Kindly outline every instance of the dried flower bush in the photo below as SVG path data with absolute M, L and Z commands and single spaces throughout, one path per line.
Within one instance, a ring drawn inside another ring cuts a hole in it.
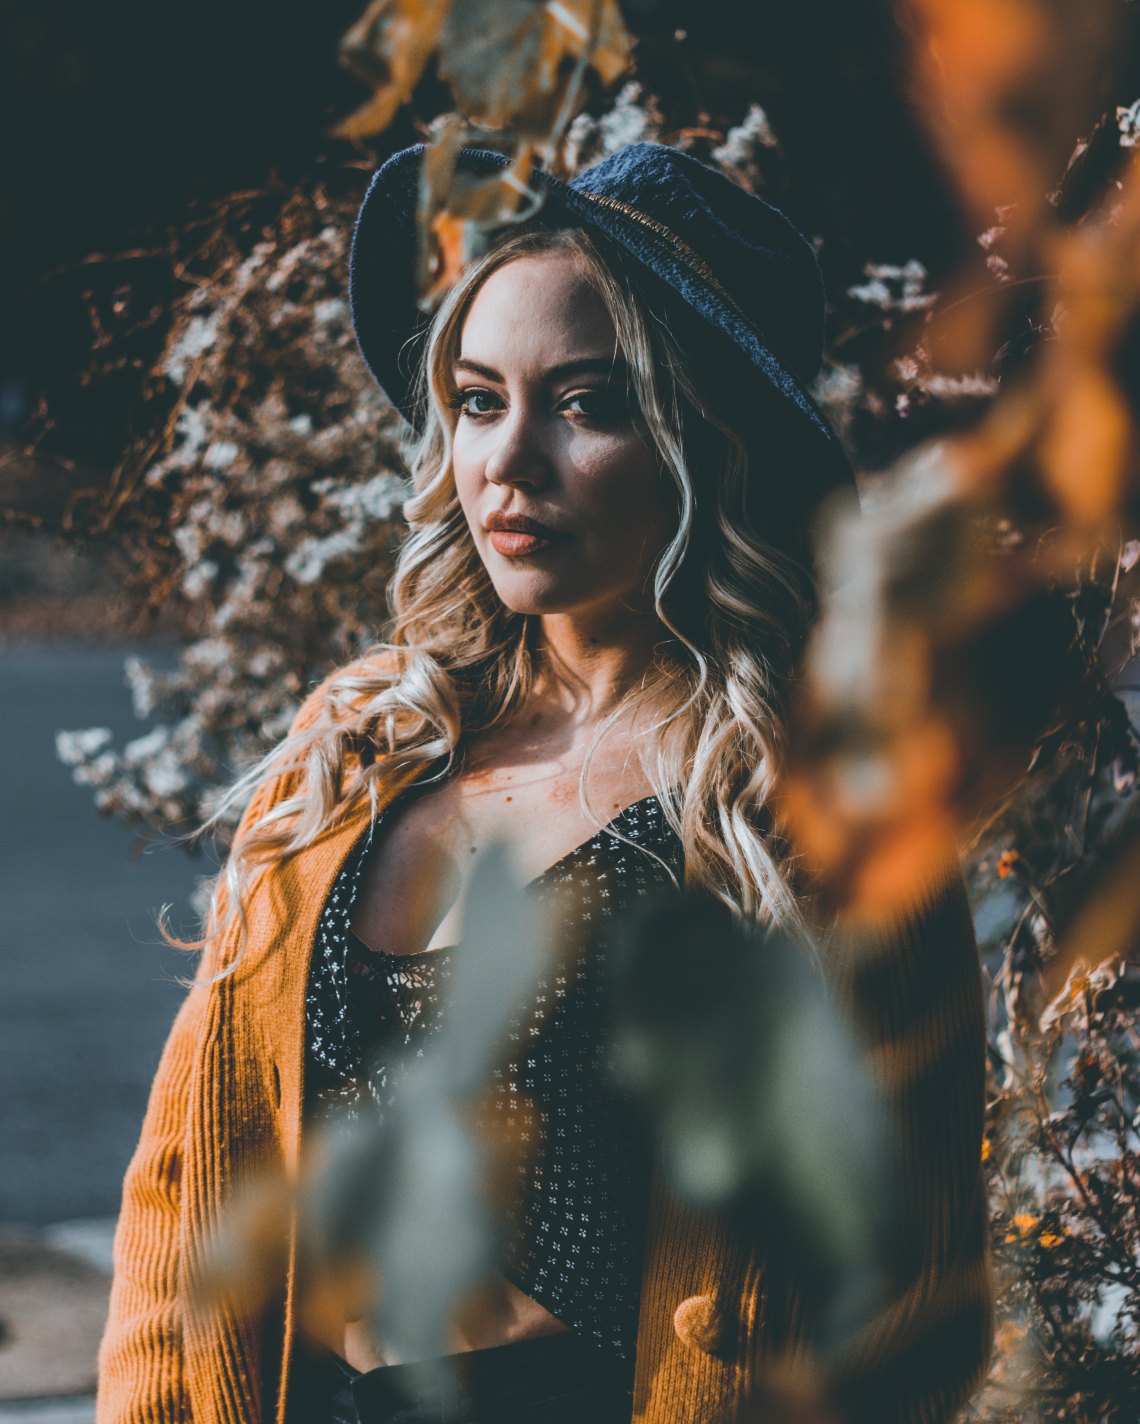
M 1060 726 L 1040 745 L 1030 773 L 1006 806 L 979 834 L 970 859 L 971 890 L 991 979 L 991 1096 L 985 1153 L 989 1170 L 995 1259 L 1004 1288 L 999 1300 L 998 1355 L 993 1375 L 968 1417 L 986 1424 L 1094 1420 L 1120 1423 L 1140 1417 L 1140 1045 L 1136 1022 L 1140 980 L 1133 936 L 1120 957 L 1112 951 L 1130 907 L 1112 885 L 1135 840 L 1140 812 L 1134 659 L 1139 590 L 1134 544 L 1105 559 L 1070 601 L 1075 633 L 1092 695 L 1083 714 Z M 1084 935 L 1086 945 L 1106 955 L 1102 962 L 1077 960 L 1055 981 L 1062 946 L 1091 906 L 1100 917 L 1101 937 Z
M 349 658 L 381 630 L 385 618 L 384 587 L 405 480 L 398 447 L 399 421 L 380 395 L 355 350 L 345 296 L 350 209 L 331 207 L 320 193 L 287 203 L 273 232 L 183 303 L 156 375 L 154 402 L 172 406 L 160 434 L 161 454 L 118 484 L 114 528 L 131 551 L 148 598 L 178 604 L 196 635 L 184 648 L 177 672 L 161 674 L 136 657 L 127 661 L 127 677 L 139 717 L 158 715 L 160 726 L 118 751 L 101 730 L 60 734 L 59 751 L 79 781 L 94 788 L 99 807 L 154 829 L 195 826 L 209 813 L 213 794 L 278 741 L 316 670 Z

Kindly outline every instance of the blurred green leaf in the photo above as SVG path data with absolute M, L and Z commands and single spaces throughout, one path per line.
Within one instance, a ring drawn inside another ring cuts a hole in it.
M 354 1115 L 336 1123 L 325 1147 L 326 1158 L 306 1206 L 324 1264 L 351 1269 L 361 1258 L 373 1267 L 381 1290 L 370 1312 L 377 1333 L 402 1360 L 429 1361 L 447 1354 L 448 1327 L 463 1296 L 487 1277 L 499 1260 L 500 1233 L 494 1204 L 488 1200 L 489 1150 L 472 1132 L 471 1109 L 503 1047 L 511 1017 L 530 993 L 545 961 L 546 930 L 535 899 L 520 895 L 504 847 L 492 847 L 479 858 L 464 907 L 464 933 L 454 953 L 443 1030 L 430 1055 L 406 1063 L 394 1107 L 383 1119 Z
M 712 901 L 685 898 L 660 902 L 632 919 L 614 950 L 616 1064 L 625 1081 L 644 1098 L 653 1114 L 667 1171 L 684 1196 L 711 1209 L 733 1207 L 754 1223 L 762 1240 L 783 1250 L 792 1239 L 803 1280 L 816 1283 L 823 1298 L 821 1339 L 837 1339 L 867 1316 L 878 1288 L 892 1181 L 884 1115 L 859 1048 L 831 998 L 809 947 L 777 932 L 749 929 Z

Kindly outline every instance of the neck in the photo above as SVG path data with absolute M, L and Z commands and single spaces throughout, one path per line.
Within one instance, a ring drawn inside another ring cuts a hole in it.
M 536 691 L 542 699 L 551 698 L 578 722 L 595 721 L 605 716 L 629 689 L 641 681 L 652 660 L 655 647 L 665 634 L 656 616 L 624 610 L 600 616 L 548 615 L 540 620 L 539 667 Z

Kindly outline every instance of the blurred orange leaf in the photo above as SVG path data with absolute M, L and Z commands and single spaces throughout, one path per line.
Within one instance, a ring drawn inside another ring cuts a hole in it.
M 854 749 L 831 757 L 809 751 L 805 761 L 793 763 L 781 804 L 788 831 L 809 867 L 826 882 L 832 895 L 849 916 L 859 919 L 888 917 L 906 907 L 917 887 L 934 879 L 955 855 L 955 822 L 950 812 L 959 771 L 955 738 L 946 725 L 927 718 L 905 727 L 876 754 Z
M 479 178 L 457 170 L 458 155 L 464 139 L 464 125 L 458 120 L 451 122 L 427 152 L 421 182 L 419 224 L 419 260 L 417 277 L 421 308 L 429 311 L 461 274 L 464 266 L 481 255 L 493 230 L 519 217 L 526 204 L 528 209 L 537 206 L 541 196 L 530 187 L 535 158 L 533 146 L 521 143 L 507 167 Z
M 952 169 L 961 195 L 980 224 L 988 225 L 996 207 L 1005 208 L 1006 246 L 1013 255 L 1035 237 L 1040 224 L 1053 221 L 1046 197 L 1059 178 L 1097 81 L 1110 57 L 1116 18 L 1112 5 L 1093 0 L 1081 10 L 1081 25 L 1074 25 L 1069 8 L 1037 0 L 907 0 L 903 10 L 915 40 L 912 56 L 912 95 Z
M 334 129 L 337 136 L 354 140 L 375 135 L 390 123 L 400 105 L 409 100 L 431 57 L 437 56 L 440 76 L 450 85 L 458 112 L 447 117 L 425 160 L 418 224 L 417 285 L 422 309 L 430 310 L 468 264 L 485 250 L 490 230 L 536 211 L 540 200 L 529 183 L 537 153 L 554 163 L 566 125 L 581 106 L 586 69 L 610 84 L 629 66 L 633 45 L 615 0 L 374 0 L 343 38 L 342 62 L 373 87 L 373 97 Z M 505 172 L 477 179 L 457 171 L 457 158 L 470 124 L 513 132 L 513 159 Z
M 375 90 L 368 101 L 334 128 L 334 136 L 353 140 L 374 136 L 387 128 L 400 105 L 408 101 L 438 43 L 451 0 L 373 0 L 362 16 L 341 39 L 340 61 Z
M 512 126 L 526 138 L 546 137 L 563 105 L 566 85 L 576 61 L 588 63 L 609 83 L 628 66 L 632 46 L 615 0 L 552 0 L 544 5 L 531 0 L 459 0 L 448 16 L 440 43 L 440 74 L 452 87 L 458 109 L 470 120 L 490 128 Z
M 859 516 L 841 518 L 824 535 L 823 561 L 834 579 L 809 649 L 788 751 L 784 801 L 789 837 L 841 908 L 858 917 L 894 914 L 945 864 L 965 827 L 1024 773 L 1034 747 L 1047 729 L 1085 705 L 1085 666 L 1074 648 L 1075 628 L 1070 607 L 1052 589 L 1029 551 L 996 540 L 997 510 L 982 494 L 993 478 L 960 478 L 963 461 L 976 458 L 986 465 L 990 453 L 973 436 L 917 451 Z
M 1134 955 L 1140 931 L 1140 834 L 1134 833 L 1119 846 L 1091 887 L 1076 915 L 1061 934 L 1055 955 L 1043 971 L 1043 990 L 1047 1014 L 1055 1014 L 1064 1004 L 1064 996 L 1082 982 L 1087 986 L 1089 974 L 1099 966 Z
M 604 84 L 611 84 L 630 66 L 632 43 L 615 0 L 592 0 L 548 0 L 547 9 L 556 22 L 567 28 L 583 50 L 588 50 L 589 63 Z
M 1118 511 L 1124 495 L 1134 437 L 1131 418 L 1117 386 L 1105 370 L 1091 365 L 1068 372 L 1044 433 L 1040 452 L 1041 468 L 1045 484 L 1073 521 L 1088 528 L 1095 528 Z
M 434 244 L 433 271 L 433 282 L 427 294 L 429 299 L 434 293 L 436 283 L 445 288 L 451 285 L 458 277 L 466 261 L 468 220 L 443 209 L 430 220 L 430 241 Z

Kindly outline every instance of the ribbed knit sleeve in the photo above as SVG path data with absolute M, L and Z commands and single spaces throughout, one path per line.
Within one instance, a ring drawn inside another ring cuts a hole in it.
M 187 1253 L 183 1184 L 191 1094 L 204 1090 L 200 1078 L 210 1070 L 201 1061 L 211 1015 L 217 1013 L 218 990 L 210 981 L 231 950 L 232 926 L 225 946 L 208 944 L 201 957 L 196 978 L 176 1017 L 153 1083 L 138 1145 L 126 1174 L 114 1246 L 114 1272 L 107 1321 L 100 1350 L 96 1424 L 189 1424 L 191 1416 L 183 1323 L 186 1306 L 182 1281 Z M 295 774 L 270 777 L 258 789 L 243 816 L 238 836 L 296 787 Z M 310 725 L 323 707 L 323 687 L 308 697 L 293 725 L 293 732 Z M 213 1144 L 220 1159 L 226 1152 L 226 1143 Z
M 862 1333 L 837 1376 L 834 1393 L 844 1419 L 866 1424 L 939 1424 L 952 1418 L 984 1376 L 992 1341 L 992 1290 L 987 1250 L 987 1204 L 981 1164 L 985 1084 L 985 1016 L 980 971 L 969 908 L 961 878 L 955 873 L 885 934 L 857 946 L 846 981 L 853 1016 L 867 1036 L 874 1069 L 892 1119 L 899 1190 L 892 1235 L 892 1291 L 888 1307 Z
M 172 1424 L 189 1419 L 184 1381 L 179 1280 L 180 1233 L 180 1183 L 187 1104 L 204 1006 L 205 988 L 195 987 L 184 1000 L 164 1050 L 152 1090 L 138 1146 L 126 1174 L 120 1216 L 114 1244 L 114 1274 L 108 1318 L 100 1353 L 96 1424 Z

